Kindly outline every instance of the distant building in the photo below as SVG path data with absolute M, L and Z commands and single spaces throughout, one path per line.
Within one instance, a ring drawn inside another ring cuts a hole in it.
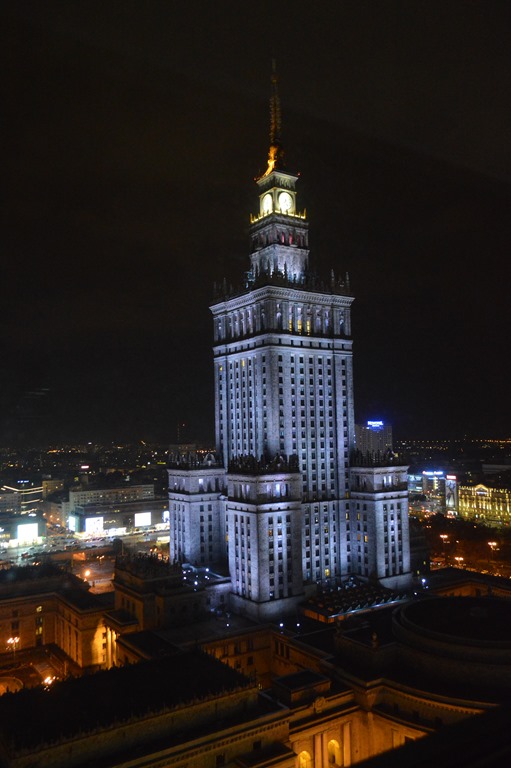
M 63 480 L 54 478 L 46 478 L 42 480 L 42 496 L 45 501 L 50 495 L 63 490 L 65 485 Z
M 119 536 L 137 529 L 142 530 L 149 528 L 168 526 L 168 499 L 149 499 L 142 501 L 131 501 L 119 503 L 76 505 L 73 514 L 69 514 L 67 521 L 67 527 L 77 533 L 84 533 L 88 535 L 111 536 Z
M 0 490 L 0 515 L 9 514 L 17 514 L 21 513 L 21 495 L 15 490 L 9 489 L 8 491 L 5 487 Z
M 43 486 L 36 487 L 27 480 L 20 480 L 15 486 L 9 485 L 4 485 L 0 493 L 13 494 L 17 497 L 15 504 L 21 513 L 28 513 L 38 511 L 42 509 L 43 491 Z M 15 502 L 13 496 L 11 501 Z
M 77 525 L 77 519 L 94 516 L 89 513 L 94 509 L 95 516 L 102 516 L 98 510 L 103 505 L 105 513 L 110 514 L 115 507 L 121 509 L 124 504 L 147 501 L 149 505 L 148 511 L 152 509 L 150 502 L 155 501 L 154 484 L 134 485 L 127 484 L 120 487 L 72 488 L 68 493 L 57 490 L 44 501 L 44 509 L 48 521 L 76 530 L 85 530 L 84 526 Z
M 104 487 L 71 489 L 69 492 L 69 500 L 66 512 L 71 514 L 75 511 L 77 506 L 83 507 L 94 504 L 117 504 L 135 501 L 154 499 L 154 484 L 136 485 L 129 485 L 127 484 L 120 487 Z
M 364 454 L 367 453 L 371 454 L 376 453 L 385 454 L 391 452 L 393 448 L 392 433 L 392 426 L 386 424 L 382 421 L 376 421 L 368 421 L 364 424 L 355 424 L 355 437 L 356 449 Z
M 12 514 L 6 513 L 0 516 L 0 545 L 4 548 L 3 557 L 9 560 L 9 548 L 16 546 L 26 546 L 41 542 L 42 538 L 46 535 L 46 522 L 41 513 L 21 514 Z
M 413 513 L 434 513 L 457 515 L 459 503 L 458 494 L 458 479 L 456 475 L 447 473 L 443 470 L 425 470 L 419 473 L 408 474 L 408 487 L 410 495 L 410 508 Z
M 460 516 L 469 519 L 473 519 L 491 526 L 498 525 L 511 525 L 511 485 L 497 482 L 494 486 L 489 483 L 472 486 L 460 485 L 459 490 L 459 497 L 458 508 Z

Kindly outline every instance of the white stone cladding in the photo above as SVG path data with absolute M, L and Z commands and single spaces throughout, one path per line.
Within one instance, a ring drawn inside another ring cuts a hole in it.
M 259 180 L 259 211 L 251 220 L 251 258 L 245 284 L 236 292 L 224 285 L 213 302 L 216 448 L 219 464 L 210 470 L 218 485 L 209 492 L 197 486 L 199 467 L 178 473 L 170 469 L 171 557 L 200 564 L 226 559 L 230 569 L 232 606 L 257 618 L 275 618 L 280 611 L 292 610 L 309 584 L 350 575 L 399 582 L 409 570 L 408 522 L 406 492 L 395 477 L 392 485 L 376 488 L 384 476 L 377 470 L 350 471 L 350 457 L 355 448 L 355 439 L 351 313 L 353 299 L 348 286 L 333 276 L 323 285 L 308 272 L 308 225 L 305 214 L 296 211 L 296 176 L 275 170 Z M 266 470 L 276 460 L 281 472 Z
M 309 582 L 349 573 L 344 539 L 346 526 L 345 501 L 349 488 L 349 456 L 354 438 L 353 377 L 350 309 L 353 297 L 347 293 L 321 292 L 303 288 L 266 285 L 212 306 L 215 326 L 215 373 L 216 443 L 225 465 L 239 456 L 297 455 L 302 475 L 303 528 L 302 567 L 305 581 Z
M 410 562 L 407 475 L 407 466 L 387 466 L 351 467 L 352 484 L 350 524 L 351 542 L 351 572 L 366 578 L 376 579 L 385 586 L 396 589 L 407 585 L 410 577 Z
M 229 547 L 229 566 L 234 593 L 255 603 L 261 603 L 290 597 L 303 596 L 303 578 L 300 558 L 296 558 L 296 553 L 302 550 L 302 537 L 301 481 L 299 472 L 291 473 L 285 471 L 269 474 L 264 472 L 250 473 L 229 473 L 227 510 Z
M 172 562 L 187 562 L 203 566 L 225 559 L 226 554 L 225 539 L 225 511 L 224 506 L 225 470 L 221 467 L 198 466 L 194 464 L 188 465 L 184 462 L 182 466 L 173 467 L 168 470 L 169 481 L 170 557 Z

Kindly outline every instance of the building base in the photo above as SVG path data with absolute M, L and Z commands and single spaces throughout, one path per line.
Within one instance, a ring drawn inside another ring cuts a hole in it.
M 406 590 L 405 591 L 412 589 L 413 584 L 413 576 L 411 571 L 406 572 L 406 573 L 378 579 L 378 583 L 383 587 L 396 591 Z
M 278 622 L 287 617 L 292 616 L 296 616 L 298 607 L 304 600 L 304 593 L 296 596 L 258 603 L 247 599 L 233 593 L 229 595 L 229 605 L 232 612 L 252 619 L 263 623 L 268 622 Z

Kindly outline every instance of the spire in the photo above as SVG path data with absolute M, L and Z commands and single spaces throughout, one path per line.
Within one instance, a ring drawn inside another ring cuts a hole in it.
M 274 58 L 272 61 L 271 89 L 270 106 L 270 146 L 280 146 L 281 122 L 281 110 L 280 99 L 278 89 L 278 77 L 276 71 L 276 62 Z
M 284 153 L 281 144 L 281 111 L 280 98 L 278 90 L 278 77 L 276 71 L 276 63 L 274 58 L 272 64 L 271 86 L 270 107 L 270 144 L 267 169 L 261 178 L 268 175 L 274 170 L 283 168 L 283 161 Z

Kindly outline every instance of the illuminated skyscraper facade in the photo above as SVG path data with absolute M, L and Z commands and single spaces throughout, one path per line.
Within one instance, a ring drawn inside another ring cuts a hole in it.
M 274 77 L 271 110 L 270 148 L 267 171 L 258 179 L 257 211 L 251 216 L 250 269 L 238 291 L 219 289 L 211 307 L 214 323 L 214 358 L 216 445 L 220 463 L 227 471 L 227 497 L 219 521 L 219 541 L 225 541 L 224 557 L 228 560 L 235 605 L 259 617 L 269 617 L 302 599 L 308 585 L 357 573 L 365 577 L 377 575 L 368 565 L 378 558 L 361 558 L 351 539 L 363 530 L 357 527 L 357 513 L 350 497 L 350 455 L 355 446 L 351 316 L 352 296 L 347 278 L 341 281 L 332 272 L 328 281 L 320 282 L 309 269 L 308 226 L 306 214 L 299 209 L 296 186 L 299 177 L 285 170 L 280 139 L 280 107 Z M 407 557 L 395 562 L 396 574 L 407 571 Z M 367 550 L 376 544 L 369 540 L 366 532 Z M 379 575 L 390 575 L 389 566 Z

